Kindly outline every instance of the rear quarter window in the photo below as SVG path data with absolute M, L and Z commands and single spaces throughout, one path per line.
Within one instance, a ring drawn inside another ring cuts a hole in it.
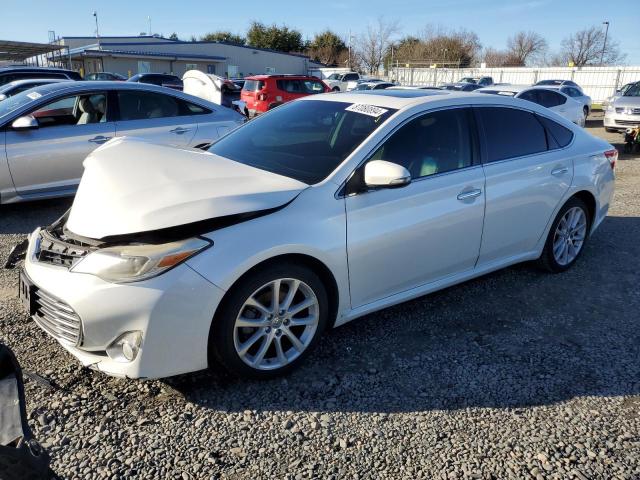
M 538 119 L 546 129 L 549 136 L 551 137 L 549 143 L 550 148 L 563 148 L 570 144 L 574 135 L 572 131 L 556 122 L 543 116 L 537 115 Z

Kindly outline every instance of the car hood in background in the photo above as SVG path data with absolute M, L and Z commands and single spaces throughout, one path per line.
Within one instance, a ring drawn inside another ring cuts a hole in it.
M 637 108 L 640 107 L 640 97 L 632 96 L 620 96 L 615 98 L 613 103 L 615 107 L 633 107 Z
M 307 185 L 296 180 L 252 167 L 206 152 L 152 144 L 136 139 L 117 138 L 94 151 L 84 162 L 85 170 L 66 224 L 67 229 L 74 234 L 95 239 L 154 231 L 232 215 L 268 210 L 282 206 L 294 199 Z

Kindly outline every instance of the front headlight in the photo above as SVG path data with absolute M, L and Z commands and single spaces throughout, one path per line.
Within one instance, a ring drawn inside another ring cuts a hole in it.
M 201 238 L 193 238 L 185 240 L 156 245 L 150 244 L 128 245 L 108 247 L 92 252 L 71 268 L 71 272 L 92 274 L 106 281 L 118 283 L 134 282 L 144 280 L 158 275 L 176 266 L 196 254 L 212 245 L 211 241 Z
M 611 113 L 614 111 L 614 106 L 610 104 L 608 105 L 607 106 L 605 111 Z

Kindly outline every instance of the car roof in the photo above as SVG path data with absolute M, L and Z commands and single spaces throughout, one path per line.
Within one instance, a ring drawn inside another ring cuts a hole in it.
M 124 90 L 157 92 L 162 94 L 174 96 L 194 103 L 198 103 L 209 108 L 215 109 L 220 106 L 201 98 L 172 89 L 151 84 L 132 82 L 94 81 L 63 81 L 65 82 L 51 83 L 35 87 L 31 89 L 45 96 L 69 93 L 100 90 Z
M 65 79 L 59 79 L 37 78 L 30 79 L 26 79 L 16 80 L 6 83 L 3 87 L 10 86 L 18 86 L 32 84 L 36 83 L 42 85 L 53 83 L 70 82 L 73 80 Z
M 329 93 L 307 96 L 297 100 L 295 102 L 314 101 L 328 101 L 371 105 L 390 109 L 403 110 L 418 106 L 427 106 L 432 103 L 435 109 L 444 106 L 461 106 L 478 105 L 515 107 L 535 112 L 543 115 L 555 117 L 557 122 L 561 117 L 538 104 L 509 96 L 479 94 L 477 90 L 470 92 L 453 91 L 405 90 L 386 90 L 365 90 L 340 93 Z M 560 122 L 565 124 L 572 122 Z
M 38 72 L 42 71 L 44 72 L 48 71 L 59 72 L 72 72 L 73 70 L 56 67 L 44 67 L 22 66 L 10 66 L 6 67 L 0 67 L 0 74 L 9 72 L 18 71 L 29 71 Z
M 259 75 L 255 75 L 244 77 L 244 80 L 263 80 L 272 78 L 273 79 L 283 78 L 296 79 L 308 79 L 321 80 L 317 77 L 305 75 L 289 74 L 261 74 Z
M 478 92 L 496 91 L 505 92 L 511 92 L 515 94 L 530 88 L 534 88 L 530 85 L 523 85 L 501 84 L 494 85 L 485 87 L 475 90 Z

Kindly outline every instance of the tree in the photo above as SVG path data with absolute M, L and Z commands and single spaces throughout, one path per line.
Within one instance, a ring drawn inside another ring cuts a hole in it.
M 572 62 L 575 66 L 580 67 L 587 65 L 608 64 L 615 64 L 624 60 L 625 56 L 620 51 L 618 43 L 609 37 L 605 42 L 605 32 L 600 28 L 592 25 L 592 27 L 576 32 L 563 40 L 561 44 L 561 51 L 558 60 L 564 62 Z
M 382 65 L 385 58 L 392 44 L 391 39 L 398 31 L 398 21 L 386 21 L 383 17 L 379 17 L 375 24 L 369 24 L 365 33 L 359 36 L 357 40 L 356 49 L 357 61 L 370 73 L 377 73 Z
M 418 37 L 412 36 L 406 37 L 399 42 L 394 52 L 396 59 L 402 63 L 440 64 L 467 67 L 477 61 L 482 47 L 476 33 L 463 29 L 455 31 L 439 28 L 427 27 Z
M 175 33 L 172 33 L 169 37 L 170 40 L 178 41 L 179 39 L 177 33 L 173 32 Z
M 228 31 L 214 31 L 216 32 L 211 32 L 204 35 L 200 38 L 201 41 L 218 42 L 223 42 L 244 45 L 245 43 L 245 38 L 240 35 L 234 34 Z
M 301 32 L 290 28 L 284 25 L 279 27 L 275 24 L 268 26 L 260 22 L 254 21 L 247 32 L 246 41 L 247 45 L 259 48 L 264 48 L 286 52 L 300 52 L 304 49 L 304 45 Z
M 508 51 L 493 49 L 495 48 L 487 48 L 483 53 L 482 58 L 487 67 L 503 67 L 514 66 L 514 59 Z
M 521 31 L 508 39 L 507 44 L 507 53 L 512 66 L 525 66 L 527 62 L 543 56 L 548 47 L 546 40 L 540 35 L 531 31 L 527 32 Z
M 307 48 L 308 55 L 314 60 L 327 65 L 334 65 L 342 63 L 346 59 L 347 47 L 344 41 L 336 34 L 330 30 L 325 31 L 315 35 L 313 39 L 309 44 Z

